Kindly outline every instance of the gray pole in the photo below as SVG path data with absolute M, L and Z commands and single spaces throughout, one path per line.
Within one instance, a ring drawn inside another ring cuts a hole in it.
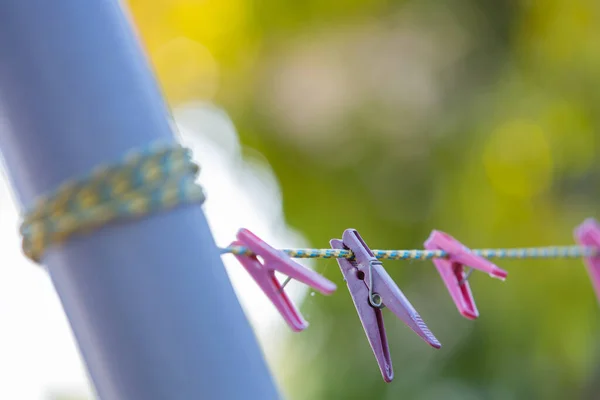
M 91 235 L 72 239 L 67 244 L 47 251 L 44 261 L 69 319 L 98 395 L 107 400 L 275 399 L 279 397 L 253 333 L 232 289 L 200 206 L 187 206 L 134 222 L 112 225 Z M 0 4 L 0 146 L 11 182 L 22 207 L 30 206 L 37 197 L 55 188 L 65 180 L 86 173 L 99 163 L 117 161 L 127 151 L 158 139 L 174 141 L 166 107 L 128 20 L 117 0 L 3 0 Z

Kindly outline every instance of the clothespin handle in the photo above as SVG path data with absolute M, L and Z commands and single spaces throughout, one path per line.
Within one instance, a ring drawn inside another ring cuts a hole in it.
M 464 265 L 487 273 L 492 277 L 504 280 L 507 276 L 507 271 L 500 268 L 490 261 L 482 257 L 475 254 L 467 247 L 450 235 L 441 231 L 433 230 L 430 236 L 425 243 L 425 248 L 429 250 L 442 250 L 446 252 L 450 261 Z

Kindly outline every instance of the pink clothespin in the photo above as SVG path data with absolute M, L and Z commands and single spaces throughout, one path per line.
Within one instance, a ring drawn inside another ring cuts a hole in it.
M 259 238 L 247 229 L 241 229 L 237 235 L 237 240 L 232 245 L 244 246 L 253 252 L 253 256 L 235 255 L 237 259 L 252 277 L 278 310 L 293 331 L 299 332 L 309 326 L 286 294 L 273 272 L 278 271 L 311 287 L 324 294 L 332 294 L 336 289 L 336 285 L 316 272 L 305 267 L 295 262 L 283 252 L 273 248 Z M 258 257 L 262 258 L 262 264 Z
M 475 255 L 466 247 L 451 236 L 441 231 L 434 230 L 426 241 L 424 247 L 428 250 L 443 250 L 448 254 L 448 258 L 434 258 L 433 261 L 460 313 L 465 317 L 469 319 L 475 319 L 479 316 L 470 287 L 463 268 L 467 266 L 487 273 L 491 276 L 503 280 L 507 277 L 507 272 L 501 269 L 485 258 Z
M 579 245 L 596 247 L 600 248 L 600 226 L 595 219 L 590 218 L 585 220 L 582 224 L 575 229 L 575 237 Z M 598 256 L 585 257 L 585 262 L 594 290 L 599 301 L 600 301 L 600 257 Z
M 343 240 L 333 239 L 329 242 L 333 249 L 350 249 L 354 254 L 354 259 L 350 260 L 341 258 L 337 260 L 346 282 L 363 327 L 380 368 L 384 381 L 391 382 L 393 378 L 393 368 L 381 308 L 387 307 L 425 341 L 433 347 L 440 348 L 441 344 L 430 331 L 419 315 L 380 263 L 355 229 L 346 229 L 343 235 Z

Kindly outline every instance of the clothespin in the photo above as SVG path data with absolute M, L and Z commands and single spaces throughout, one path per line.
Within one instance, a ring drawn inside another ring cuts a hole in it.
M 441 231 L 434 230 L 425 243 L 425 248 L 429 250 L 443 250 L 448 254 L 448 258 L 435 258 L 432 260 L 441 276 L 448 290 L 460 313 L 465 317 L 469 319 L 476 319 L 479 315 L 464 269 L 465 265 L 487 273 L 491 276 L 503 280 L 507 277 L 507 272 L 501 269 L 485 258 L 475 255 L 466 247 L 451 236 Z
M 277 309 L 293 331 L 299 332 L 309 326 L 286 294 L 275 275 L 275 271 L 285 274 L 292 278 L 312 287 L 316 290 L 327 295 L 335 291 L 336 285 L 316 272 L 305 267 L 295 262 L 283 252 L 273 248 L 259 238 L 247 229 L 241 229 L 237 235 L 237 240 L 232 245 L 244 246 L 255 254 L 250 256 L 242 255 L 234 255 L 237 259 L 253 278 Z M 261 263 L 258 257 L 262 259 Z
M 576 228 L 574 233 L 577 241 L 580 245 L 600 248 L 600 226 L 595 219 L 589 218 L 584 221 L 581 225 Z M 600 301 L 600 257 L 596 255 L 587 257 L 584 259 L 594 290 L 599 301 Z
M 387 307 L 425 341 L 433 347 L 440 349 L 441 345 L 422 320 L 420 316 L 385 270 L 381 262 L 377 259 L 356 230 L 352 229 L 346 229 L 341 240 L 333 238 L 330 242 L 331 247 L 335 249 L 350 249 L 354 255 L 354 259 L 337 259 L 362 324 L 381 371 L 384 381 L 391 382 L 394 376 L 391 358 L 381 308 Z

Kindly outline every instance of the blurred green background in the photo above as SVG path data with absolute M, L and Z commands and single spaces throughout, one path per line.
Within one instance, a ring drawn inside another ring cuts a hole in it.
M 215 102 L 231 116 L 246 148 L 264 154 L 280 182 L 287 222 L 306 236 L 315 247 L 323 247 L 349 227 L 357 228 L 372 248 L 421 248 L 431 229 L 445 230 L 472 248 L 572 244 L 572 229 L 589 216 L 597 216 L 600 172 L 598 131 L 600 126 L 600 3 L 591 0 L 503 1 L 479 0 L 417 1 L 353 0 L 128 0 L 133 16 L 171 107 L 194 101 Z M 341 285 L 335 297 L 308 296 L 302 308 L 312 327 L 301 335 L 290 335 L 287 349 L 272 368 L 289 399 L 600 399 L 599 309 L 581 260 L 501 261 L 510 274 L 505 284 L 476 273 L 470 280 L 481 316 L 475 323 L 460 317 L 432 263 L 389 261 L 385 266 L 444 346 L 439 352 L 431 349 L 391 314 L 384 310 L 396 376 L 392 384 L 384 384 L 334 259 L 317 263 L 318 270 Z

